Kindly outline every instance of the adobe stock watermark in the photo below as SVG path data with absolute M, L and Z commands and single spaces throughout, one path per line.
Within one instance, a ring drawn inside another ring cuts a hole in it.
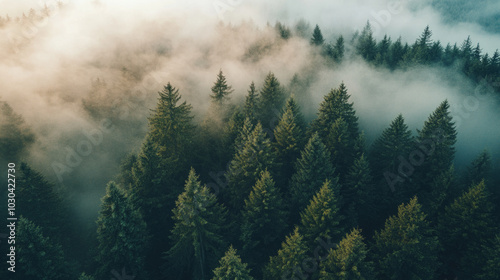
M 372 28 L 373 35 L 378 36 L 381 30 L 389 25 L 392 20 L 392 16 L 400 14 L 403 10 L 405 4 L 411 0 L 392 0 L 387 3 L 386 9 L 380 10 L 378 12 L 372 11 L 371 13 L 370 24 Z
M 243 2 L 243 0 L 218 0 L 213 2 L 213 6 L 216 13 L 218 17 L 221 21 L 224 20 L 224 14 L 229 11 L 233 11 L 236 7 L 240 6 Z
M 15 53 L 19 53 L 21 47 L 30 41 L 40 30 L 42 28 L 48 24 L 49 20 L 58 14 L 60 9 L 61 5 L 66 4 L 69 0 L 57 0 L 59 1 L 51 0 L 45 1 L 39 0 L 39 8 L 49 12 L 38 21 L 31 18 L 29 22 L 24 23 L 21 29 L 21 34 L 17 34 L 9 33 L 7 37 L 9 41 L 12 45 L 12 48 Z
M 301 263 L 301 265 L 293 268 L 293 270 L 282 273 L 281 278 L 283 280 L 303 280 L 308 279 L 310 275 L 318 271 L 320 263 L 327 259 L 330 250 L 336 247 L 339 243 L 331 243 L 331 239 L 329 237 L 326 242 L 322 238 L 318 238 L 318 245 L 313 251 L 313 256 L 306 257 Z M 324 256 L 319 255 L 321 250 L 327 251 Z

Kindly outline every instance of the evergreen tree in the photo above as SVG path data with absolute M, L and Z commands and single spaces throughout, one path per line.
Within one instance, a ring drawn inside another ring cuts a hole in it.
M 165 275 L 179 279 L 208 279 L 210 272 L 216 265 L 217 261 L 223 254 L 220 250 L 226 246 L 222 236 L 223 227 L 227 213 L 224 207 L 217 203 L 215 195 L 211 193 L 206 186 L 202 186 L 194 170 L 195 169 L 191 169 L 183 193 L 179 195 L 176 206 L 173 210 L 173 217 L 175 224 L 170 237 L 174 245 L 164 254 L 167 261 L 165 268 Z
M 487 183 L 489 178 L 489 174 L 491 170 L 491 158 L 489 152 L 485 150 L 475 158 L 467 169 L 466 175 L 465 182 L 467 186 L 475 185 L 479 183 L 483 180 Z
M 244 113 L 245 117 L 250 119 L 255 125 L 257 121 L 257 114 L 258 110 L 259 98 L 258 94 L 256 90 L 254 82 L 252 82 L 249 87 L 248 94 L 246 97 L 244 109 Z
M 363 237 L 359 229 L 354 229 L 343 238 L 335 249 L 330 249 L 327 259 L 321 263 L 320 280 L 338 279 L 341 280 L 375 280 L 373 263 L 367 259 L 368 250 L 366 245 L 363 241 Z
M 52 239 L 52 240 L 65 243 L 69 241 L 67 236 L 71 234 L 67 212 L 67 207 L 61 198 L 54 190 L 54 186 L 50 183 L 39 173 L 31 168 L 25 163 L 21 163 L 18 170 L 16 195 L 23 199 L 16 200 L 16 205 L 18 210 L 17 214 L 22 216 L 40 226 L 44 230 L 43 235 Z
M 271 253 L 276 251 L 279 247 L 283 231 L 287 228 L 286 219 L 286 215 L 282 198 L 269 172 L 266 170 L 261 173 L 260 177 L 247 199 L 245 199 L 245 205 L 242 213 L 241 240 L 243 243 L 243 249 L 245 253 L 252 261 L 255 264 L 268 257 Z
M 486 262 L 483 267 L 482 272 L 476 279 L 493 280 L 500 280 L 500 265 L 499 267 L 500 261 L 500 235 L 497 235 L 494 239 L 491 247 L 482 247 L 488 253 L 487 256 Z
M 277 162 L 282 163 L 280 168 L 278 181 L 282 186 L 291 178 L 293 171 L 293 163 L 297 160 L 304 145 L 305 139 L 304 133 L 305 127 L 305 122 L 298 106 L 295 102 L 293 98 L 290 98 L 287 103 L 284 111 L 274 131 L 275 142 L 273 144 L 277 158 Z
M 343 36 L 341 34 L 337 39 L 335 45 L 333 49 L 334 53 L 334 60 L 339 63 L 343 60 L 345 51 L 344 40 Z
M 312 122 L 311 127 L 313 132 L 317 132 L 325 144 L 331 154 L 333 162 L 341 177 L 341 182 L 351 166 L 360 151 L 357 149 L 360 135 L 358 125 L 358 119 L 353 108 L 353 103 L 349 103 L 349 96 L 344 83 L 341 83 L 338 89 L 333 89 L 325 96 L 324 101 L 321 102 L 317 119 Z
M 312 37 L 310 41 L 311 45 L 320 46 L 324 43 L 324 39 L 320 29 L 318 25 L 316 25 L 314 29 Z
M 380 279 L 434 279 L 435 272 L 437 268 L 437 252 L 439 244 L 438 240 L 429 224 L 426 220 L 426 215 L 421 211 L 421 207 L 415 196 L 408 204 L 403 204 L 399 206 L 397 216 L 393 216 L 387 219 L 385 228 L 375 234 L 375 259 L 378 260 L 379 273 Z
M 486 261 L 482 247 L 488 240 L 492 238 L 496 232 L 491 213 L 493 208 L 488 198 L 488 194 L 483 181 L 478 184 L 471 187 L 468 191 L 458 198 L 450 205 L 446 207 L 439 220 L 439 237 L 443 247 L 444 251 L 442 255 L 444 266 L 445 264 L 443 273 L 448 277 L 463 279 L 473 279 L 477 267 L 481 267 Z
M 265 129 L 266 128 L 273 129 L 278 120 L 280 111 L 284 105 L 286 100 L 286 96 L 284 88 L 280 84 L 280 83 L 273 73 L 269 73 L 266 78 L 264 82 L 263 86 L 260 92 L 258 104 L 258 113 L 259 119 Z
M 344 203 L 342 205 L 341 211 L 342 215 L 346 217 L 347 228 L 351 228 L 359 226 L 365 228 L 369 227 L 373 218 L 374 210 L 374 196 L 375 194 L 373 189 L 371 171 L 369 164 L 363 153 L 360 158 L 356 159 L 346 179 L 345 185 L 342 189 L 341 195 Z
M 357 54 L 361 55 L 366 61 L 370 62 L 374 60 L 376 55 L 376 42 L 374 38 L 373 37 L 373 32 L 370 24 L 369 21 L 368 21 L 357 40 L 357 42 L 355 46 Z
M 304 149 L 301 153 L 301 157 L 297 161 L 295 165 L 296 172 L 292 177 L 290 184 L 291 201 L 292 203 L 291 209 L 304 209 L 317 191 L 319 190 L 324 183 L 326 179 L 333 181 L 335 177 L 334 173 L 334 169 L 330 161 L 330 155 L 323 143 L 321 141 L 317 133 L 315 133 L 309 140 Z
M 233 248 L 231 245 L 224 257 L 220 258 L 219 265 L 214 271 L 214 276 L 211 280 L 236 280 L 234 279 L 243 280 L 253 280 L 254 278 L 250 276 L 250 271 L 247 267 L 247 264 L 241 262 L 241 258 L 237 254 L 236 249 Z
M 97 273 L 97 278 L 102 279 L 107 278 L 110 274 L 112 270 L 116 270 L 124 267 L 131 270 L 135 276 L 141 279 L 147 279 L 147 275 L 144 273 L 145 255 L 148 244 L 148 234 L 146 225 L 139 210 L 135 207 L 122 189 L 112 181 L 107 185 L 106 194 L 102 199 L 100 214 L 97 221 L 97 230 L 98 250 L 97 263 L 100 265 Z
M 308 249 L 302 238 L 297 227 L 294 231 L 290 236 L 286 236 L 286 241 L 282 243 L 281 249 L 278 251 L 277 255 L 270 258 L 270 261 L 264 270 L 264 280 L 287 279 L 303 279 L 305 273 L 303 270 L 302 265 L 307 256 Z
M 390 46 L 389 50 L 388 61 L 388 65 L 391 70 L 393 70 L 397 68 L 402 60 L 405 52 L 403 45 L 401 41 L 401 37 L 400 37 Z
M 16 251 L 18 263 L 15 273 L 20 276 L 18 279 L 63 280 L 74 278 L 65 259 L 61 245 L 43 234 L 43 229 L 26 218 L 21 217 L 18 222 L 16 230 Z
M 213 104 L 217 105 L 217 107 L 218 107 L 222 106 L 225 101 L 229 99 L 229 95 L 233 92 L 233 90 L 231 86 L 227 84 L 226 78 L 223 73 L 221 69 L 217 75 L 217 79 L 216 81 L 211 89 L 212 93 L 210 96 Z
M 378 65 L 385 65 L 387 62 L 389 54 L 389 50 L 391 45 L 391 38 L 384 34 L 384 38 L 377 44 L 377 53 L 375 59 L 375 64 Z
M 0 136 L 0 159 L 8 159 L 12 161 L 17 160 L 22 156 L 23 152 L 27 150 L 35 141 L 35 136 L 29 126 L 25 122 L 22 116 L 16 113 L 8 103 L 0 100 L 0 128 L 2 132 Z M 3 160 L 1 160 L 2 164 Z
M 185 172 L 182 168 L 186 168 L 186 165 L 189 159 L 190 144 L 194 128 L 192 123 L 191 106 L 185 102 L 178 104 L 181 98 L 178 90 L 169 83 L 165 86 L 163 91 L 159 92 L 158 104 L 152 115 L 149 119 L 149 133 L 154 144 L 158 146 L 159 153 L 163 159 L 172 163 L 170 167 L 174 170 L 180 170 L 180 173 Z
M 410 180 L 415 189 L 415 193 L 422 197 L 422 204 L 427 205 L 435 203 L 434 197 L 428 195 L 433 191 L 431 188 L 433 181 L 443 173 L 448 171 L 453 163 L 455 151 L 454 145 L 456 141 L 457 134 L 449 110 L 449 102 L 443 101 L 437 109 L 432 113 L 424 124 L 423 128 L 418 133 L 416 147 L 424 157 L 420 156 L 419 160 L 417 156 L 413 159 L 415 168 L 414 174 L 405 174 L 411 176 Z M 410 154 L 410 161 L 412 159 Z
M 311 200 L 310 203 L 304 211 L 300 213 L 301 219 L 301 226 L 299 230 L 307 247 L 311 249 L 315 247 L 314 245 L 318 244 L 318 240 L 333 240 L 333 242 L 338 242 L 344 233 L 341 223 L 344 217 L 340 213 L 340 203 L 339 188 L 337 180 L 331 181 L 327 179 Z
M 251 134 L 247 136 L 247 139 L 242 139 L 242 143 L 230 164 L 228 173 L 227 174 L 228 184 L 225 200 L 232 209 L 237 211 L 241 210 L 244 203 L 244 199 L 248 196 L 260 173 L 267 168 L 272 171 L 274 168 L 275 157 L 269 140 L 265 134 L 260 123 L 258 123 L 253 130 Z

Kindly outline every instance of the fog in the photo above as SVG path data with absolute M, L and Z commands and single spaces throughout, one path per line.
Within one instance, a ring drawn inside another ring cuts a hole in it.
M 500 113 L 497 100 L 487 87 L 478 87 L 457 71 L 441 68 L 419 67 L 391 72 L 380 68 L 375 68 L 356 58 L 348 58 L 344 63 L 333 68 L 324 66 L 321 56 L 309 45 L 309 38 L 293 37 L 286 41 L 277 37 L 272 26 L 278 20 L 292 28 L 302 18 L 312 27 L 318 23 L 328 43 L 342 33 L 348 43 L 354 31 L 362 29 L 368 20 L 372 22 L 377 40 L 387 33 L 394 40 L 401 35 L 404 42 L 412 43 L 429 24 L 435 40 L 459 44 L 470 35 L 474 43 L 479 42 L 484 52 L 493 53 L 500 44 L 500 36 L 487 32 L 477 23 L 467 22 L 452 25 L 444 22 L 440 14 L 424 1 L 402 1 L 397 8 L 389 1 L 247 1 L 218 1 L 128 1 L 67 1 L 60 7 L 49 1 L 1 1 L 2 13 L 14 18 L 29 13 L 29 9 L 42 10 L 45 3 L 51 14 L 42 21 L 6 24 L 0 30 L 0 36 L 9 40 L 0 41 L 0 99 L 10 104 L 17 114 L 21 114 L 37 137 L 24 158 L 58 187 L 74 196 L 82 217 L 94 218 L 106 183 L 117 174 L 119 164 L 127 154 L 138 151 L 147 129 L 147 117 L 156 103 L 157 93 L 168 81 L 178 88 L 183 98 L 192 104 L 197 120 L 201 120 L 208 107 L 210 90 L 219 70 L 223 70 L 228 81 L 235 90 L 231 99 L 235 104 L 244 99 L 249 84 L 254 80 L 258 88 L 269 71 L 274 72 L 283 85 L 287 85 L 294 75 L 314 77 L 307 92 L 312 96 L 310 103 L 302 104 L 306 115 L 312 119 L 324 95 L 344 81 L 348 89 L 369 144 L 399 113 L 403 114 L 408 124 L 415 134 L 435 108 L 446 98 L 450 101 L 458 129 L 457 165 L 463 167 L 486 147 L 492 154 L 495 166 L 499 166 Z

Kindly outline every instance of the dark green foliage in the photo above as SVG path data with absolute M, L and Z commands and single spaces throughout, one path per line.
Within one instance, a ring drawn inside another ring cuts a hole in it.
M 237 255 L 236 249 L 231 246 L 219 262 L 219 266 L 214 271 L 214 276 L 211 280 L 253 280 L 254 278 L 250 276 L 250 271 L 247 267 L 248 264 L 242 263 L 240 256 Z
M 342 239 L 335 249 L 330 249 L 329 253 L 325 261 L 321 262 L 320 280 L 338 279 L 339 280 L 371 280 L 375 279 L 374 267 L 372 262 L 367 259 L 368 249 L 366 245 L 363 241 L 363 237 L 359 229 L 354 229 Z
M 215 268 L 217 260 L 223 255 L 221 249 L 227 247 L 222 237 L 227 212 L 224 207 L 217 203 L 216 197 L 206 186 L 202 186 L 194 170 L 192 168 L 185 184 L 184 192 L 180 194 L 176 202 L 176 208 L 173 209 L 173 219 L 175 223 L 171 236 L 172 246 L 165 254 L 165 258 L 167 262 L 165 266 L 165 275 L 177 279 L 208 279 L 211 275 L 211 270 Z
M 277 122 L 280 115 L 280 111 L 285 104 L 286 99 L 286 95 L 285 90 L 280 83 L 273 73 L 270 72 L 267 76 L 261 89 L 258 101 L 258 113 L 259 119 L 263 127 L 269 129 L 273 129 Z
M 484 182 L 480 182 L 454 201 L 451 205 L 447 206 L 439 219 L 439 237 L 444 250 L 442 257 L 444 265 L 443 273 L 447 276 L 462 279 L 473 279 L 474 273 L 477 267 L 481 267 L 487 260 L 484 255 L 484 250 L 481 248 L 492 238 L 496 232 L 491 215 L 492 210 L 492 206 L 487 193 Z
M 267 168 L 270 170 L 274 169 L 275 158 L 270 141 L 265 134 L 260 123 L 258 123 L 249 135 L 241 139 L 241 145 L 237 145 L 237 150 L 233 160 L 231 161 L 227 175 L 229 185 L 225 194 L 225 200 L 232 209 L 237 210 L 241 210 L 245 199 L 249 194 L 259 175 Z
M 341 224 L 344 218 L 340 213 L 340 203 L 339 188 L 337 180 L 331 181 L 327 179 L 311 200 L 309 205 L 300 213 L 301 219 L 301 226 L 298 228 L 308 249 L 312 249 L 318 244 L 318 240 L 331 240 L 334 242 L 338 242 L 344 233 L 344 229 Z
M 278 124 L 274 130 L 274 134 L 275 142 L 272 143 L 277 157 L 278 162 L 282 163 L 280 168 L 279 175 L 281 185 L 285 185 L 291 177 L 293 173 L 293 163 L 297 160 L 304 145 L 306 124 L 298 106 L 292 97 L 287 102 L 284 111 L 279 120 Z
M 491 168 L 491 157 L 488 151 L 485 150 L 477 156 L 472 162 L 468 168 L 466 173 L 465 184 L 468 186 L 475 185 L 479 183 L 484 180 L 487 185 L 490 174 Z
M 353 228 L 359 226 L 367 228 L 373 218 L 375 203 L 379 203 L 379 201 L 375 201 L 374 196 L 376 195 L 372 181 L 370 166 L 366 158 L 363 153 L 360 158 L 356 159 L 347 177 L 344 185 L 340 194 L 343 200 L 341 214 L 346 217 L 346 228 Z
M 249 87 L 248 93 L 246 97 L 244 108 L 244 116 L 252 121 L 252 123 L 256 123 L 257 119 L 258 106 L 259 102 L 259 97 L 257 92 L 255 86 L 254 82 L 252 82 Z
M 17 211 L 16 214 L 21 215 L 39 226 L 43 229 L 44 236 L 48 237 L 54 241 L 61 242 L 68 241 L 68 235 L 71 233 L 66 205 L 64 205 L 63 201 L 59 195 L 54 191 L 54 185 L 50 183 L 39 173 L 31 168 L 26 163 L 22 163 L 18 168 L 17 187 L 15 194 L 20 198 L 16 200 Z
M 245 199 L 245 205 L 242 213 L 241 240 L 243 243 L 243 250 L 251 261 L 253 266 L 262 260 L 267 258 L 278 249 L 281 242 L 282 235 L 287 228 L 286 218 L 287 216 L 284 210 L 284 202 L 268 170 L 262 172 L 260 177 L 247 199 Z
M 317 191 L 319 191 L 321 187 L 327 179 L 332 181 L 336 178 L 334 174 L 334 169 L 330 161 L 330 155 L 325 146 L 321 141 L 317 133 L 315 133 L 309 140 L 304 149 L 301 153 L 301 157 L 297 161 L 295 167 L 296 172 L 292 177 L 290 184 L 291 201 L 293 205 L 291 208 L 296 210 L 299 209 L 304 209 Z
M 392 216 L 387 220 L 384 228 L 375 234 L 375 241 L 374 250 L 375 258 L 378 262 L 378 269 L 379 279 L 414 279 L 431 280 L 435 278 L 435 272 L 438 266 L 437 255 L 439 243 L 437 237 L 432 229 L 415 197 L 407 204 L 403 204 L 399 206 L 397 216 Z
M 483 246 L 483 250 L 487 252 L 487 256 L 486 261 L 483 266 L 482 273 L 478 275 L 478 279 L 491 280 L 499 280 L 500 278 L 500 235 L 497 235 L 493 240 L 491 247 Z
M 100 214 L 97 221 L 97 230 L 98 250 L 97 263 L 100 265 L 97 273 L 97 278 L 101 279 L 108 278 L 113 270 L 121 270 L 123 267 L 130 271 L 139 279 L 148 279 L 147 275 L 144 271 L 145 259 L 145 253 L 147 250 L 149 238 L 146 225 L 140 212 L 121 188 L 112 181 L 107 185 L 106 194 L 102 199 Z
M 310 41 L 311 45 L 320 46 L 324 43 L 324 39 L 320 29 L 318 25 L 316 25 L 314 29 L 312 37 Z
M 287 40 L 285 39 L 289 39 L 292 36 L 291 31 L 288 27 L 280 22 L 276 22 L 276 23 L 275 27 L 276 31 L 281 38 Z
M 360 138 L 358 124 L 358 120 L 353 107 L 353 103 L 349 103 L 349 97 L 346 86 L 342 82 L 338 89 L 333 89 L 324 97 L 324 101 L 321 102 L 317 119 L 312 122 L 311 127 L 313 132 L 317 132 L 325 144 L 331 155 L 334 166 L 340 175 L 341 182 L 343 182 L 344 177 L 348 172 L 354 161 L 359 155 L 359 142 Z
M 11 160 L 18 160 L 22 153 L 32 145 L 35 140 L 35 136 L 31 130 L 31 129 L 25 122 L 21 115 L 15 113 L 11 106 L 6 102 L 0 100 L 0 129 L 1 133 L 0 138 L 0 158 Z
M 16 248 L 16 259 L 18 262 L 15 273 L 20 277 L 15 279 L 63 280 L 70 279 L 75 276 L 71 272 L 65 259 L 61 245 L 51 238 L 47 237 L 43 234 L 43 229 L 26 218 L 21 217 L 17 223 Z
M 222 70 L 220 70 L 217 76 L 217 80 L 216 81 L 211 89 L 212 93 L 210 96 L 213 104 L 218 105 L 216 106 L 221 106 L 229 99 L 229 95 L 233 92 L 232 86 L 228 85 L 225 77 L 223 74 Z
M 264 280 L 286 279 L 303 278 L 305 273 L 302 267 L 304 259 L 306 259 L 308 250 L 299 232 L 298 228 L 295 228 L 294 232 L 290 235 L 286 237 L 286 241 L 282 243 L 282 245 L 276 256 L 271 257 L 269 263 L 264 270 Z
M 374 38 L 373 37 L 373 32 L 371 26 L 369 22 L 368 21 L 357 40 L 357 42 L 355 46 L 357 54 L 364 58 L 366 60 L 370 62 L 374 60 L 376 56 L 376 42 Z
M 83 273 L 79 276 L 78 280 L 94 280 L 94 277 L 88 275 L 84 273 Z

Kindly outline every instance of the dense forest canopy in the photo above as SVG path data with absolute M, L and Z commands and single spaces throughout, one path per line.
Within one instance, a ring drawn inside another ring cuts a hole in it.
M 500 54 L 493 39 L 478 42 L 472 33 L 454 42 L 435 36 L 432 25 L 423 25 L 415 38 L 401 33 L 380 34 L 385 31 L 378 17 L 368 17 L 355 31 L 311 19 L 231 23 L 220 16 L 236 14 L 240 4 L 213 2 L 213 23 L 182 21 L 183 13 L 160 19 L 138 10 L 135 21 L 127 17 L 131 11 L 96 1 L 91 4 L 60 3 L 32 9 L 17 17 L 4 15 L 0 19 L 0 33 L 10 39 L 1 43 L 0 82 L 4 88 L 0 101 L 0 164 L 16 163 L 18 206 L 18 279 L 115 279 L 164 279 L 498 279 L 500 203 Z M 493 32 L 498 21 L 481 22 L 463 1 L 442 16 L 449 21 L 476 22 Z M 410 4 L 402 13 L 421 12 L 422 6 Z M 111 18 L 120 27 L 102 29 Z M 448 1 L 431 4 L 440 12 Z M 4 268 L 0 273 L 2 279 L 11 277 Z M 486 0 L 482 7 L 495 7 Z M 480 38 L 487 38 L 488 31 L 482 31 Z M 2 188 L 2 201 L 8 193 Z

